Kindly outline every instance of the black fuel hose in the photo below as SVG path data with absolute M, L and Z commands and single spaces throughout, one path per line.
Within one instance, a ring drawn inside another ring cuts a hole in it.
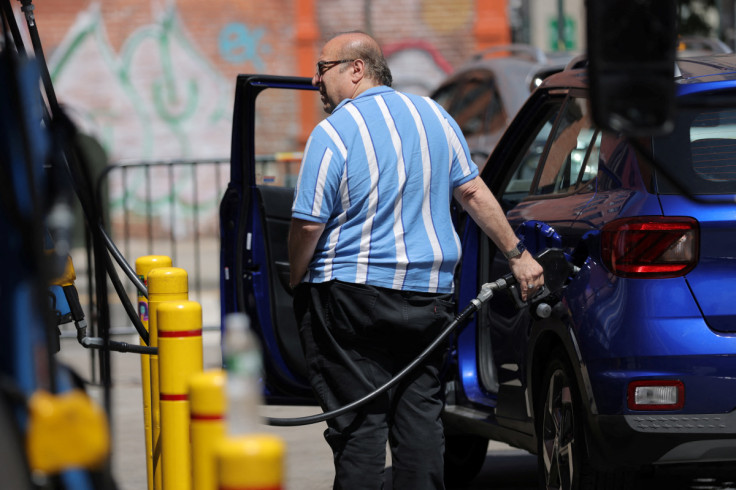
M 384 393 L 398 383 L 409 373 L 426 360 L 429 355 L 460 325 L 464 323 L 468 318 L 480 308 L 482 304 L 493 296 L 494 292 L 504 289 L 516 283 L 516 278 L 509 274 L 493 282 L 484 284 L 478 296 L 471 300 L 470 304 L 450 322 L 435 340 L 428 346 L 409 364 L 386 383 L 361 398 L 335 410 L 314 415 L 295 418 L 264 418 L 264 423 L 273 426 L 295 426 L 308 425 L 324 421 L 354 410 L 364 405 Z
M 98 226 L 98 230 L 108 250 L 125 274 L 133 284 L 141 295 L 148 298 L 148 292 L 146 287 L 138 277 L 136 273 L 107 233 L 103 225 L 99 222 Z

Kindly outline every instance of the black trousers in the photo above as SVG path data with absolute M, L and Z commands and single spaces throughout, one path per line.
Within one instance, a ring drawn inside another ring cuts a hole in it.
M 324 411 L 333 410 L 361 398 L 383 384 L 415 358 L 443 329 L 453 317 L 454 306 L 450 294 L 433 294 L 386 289 L 337 281 L 316 284 L 306 283 L 296 288 L 294 303 L 301 338 L 309 369 L 310 383 Z M 334 488 L 343 490 L 380 489 L 383 485 L 387 439 L 392 453 L 393 489 L 443 489 L 444 436 L 440 415 L 443 404 L 439 374 L 445 352 L 436 352 L 402 382 L 354 413 L 347 413 L 329 421 L 325 437 L 334 454 L 335 475 Z

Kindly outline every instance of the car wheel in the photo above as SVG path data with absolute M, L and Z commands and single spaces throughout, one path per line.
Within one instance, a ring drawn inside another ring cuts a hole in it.
M 573 401 L 573 388 L 570 373 L 563 361 L 555 359 L 548 368 L 545 378 L 541 409 L 538 420 L 538 460 L 540 477 L 543 488 L 550 489 L 570 490 L 579 486 L 577 481 L 580 469 L 582 449 L 578 426 L 580 422 Z
M 465 486 L 471 482 L 477 475 L 480 471 L 485 461 L 488 445 L 488 439 L 479 436 L 469 435 L 446 434 L 445 439 L 444 468 L 444 478 L 447 488 L 461 487 Z
M 543 387 L 537 399 L 541 401 L 537 411 L 538 468 L 540 483 L 540 488 L 562 490 L 624 490 L 634 483 L 634 476 L 633 472 L 615 471 L 599 471 L 592 468 L 589 462 L 584 435 L 584 416 L 573 374 L 564 354 L 560 352 L 550 363 L 545 374 Z

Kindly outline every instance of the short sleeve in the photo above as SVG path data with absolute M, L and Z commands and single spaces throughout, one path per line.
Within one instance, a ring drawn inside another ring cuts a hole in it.
M 345 164 L 344 154 L 328 132 L 322 127 L 327 124 L 324 120 L 311 134 L 306 146 L 300 169 L 292 210 L 292 217 L 305 220 L 326 223 L 340 202 L 339 193 L 340 182 Z

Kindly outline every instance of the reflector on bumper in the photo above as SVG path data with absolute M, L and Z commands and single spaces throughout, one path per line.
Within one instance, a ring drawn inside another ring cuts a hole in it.
M 682 381 L 676 380 L 639 380 L 630 383 L 628 389 L 628 408 L 632 410 L 645 410 L 649 411 L 668 410 L 680 410 L 684 405 L 684 385 Z

